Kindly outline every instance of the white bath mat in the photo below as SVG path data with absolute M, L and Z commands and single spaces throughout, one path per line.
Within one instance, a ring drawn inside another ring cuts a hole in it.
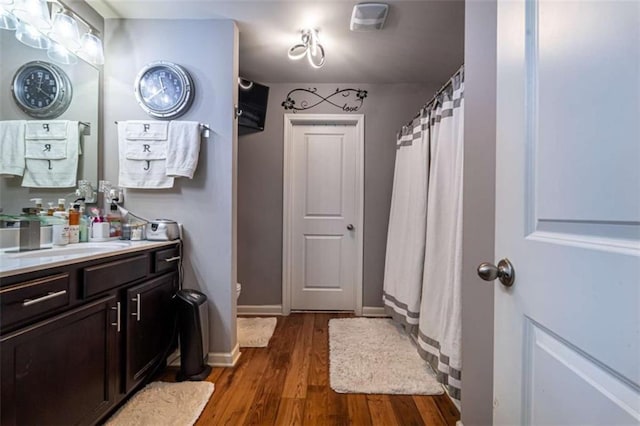
M 330 384 L 332 389 L 340 393 L 364 393 L 420 395 L 435 395 L 443 393 L 443 388 L 437 381 L 431 368 L 420 356 L 410 338 L 389 319 L 357 318 L 346 318 L 342 319 L 330 319 L 329 324 L 330 368 Z
M 242 347 L 267 347 L 270 339 L 275 329 L 277 322 L 277 318 L 273 317 L 265 318 L 245 318 L 239 317 L 237 320 L 237 326 L 239 346 Z
M 157 426 L 165 425 L 178 426 L 191 426 L 197 421 L 214 390 L 214 384 L 209 382 L 182 382 L 178 383 L 152 382 L 137 393 L 119 410 L 106 422 L 106 426 L 152 425 Z

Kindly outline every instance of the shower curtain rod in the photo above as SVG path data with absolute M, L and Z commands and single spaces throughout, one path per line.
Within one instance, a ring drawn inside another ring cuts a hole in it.
M 418 113 L 412 118 L 412 122 L 416 118 L 417 118 L 421 115 L 421 111 L 423 110 L 433 103 L 438 97 L 441 94 L 453 83 L 454 77 L 460 73 L 464 70 L 464 63 L 458 69 L 447 81 L 433 96 L 430 100 L 421 107 L 420 106 Z M 408 123 L 409 126 L 412 123 Z

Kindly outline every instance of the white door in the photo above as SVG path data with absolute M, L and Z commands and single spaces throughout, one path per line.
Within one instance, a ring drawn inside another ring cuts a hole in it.
M 640 422 L 640 1 L 563 1 L 507 0 L 498 2 L 497 116 L 496 259 L 508 258 L 515 267 L 515 284 L 509 289 L 497 283 L 495 306 L 494 419 L 495 424 L 630 425 Z
M 287 179 L 290 183 L 291 192 L 288 197 L 290 205 L 289 228 L 290 234 L 288 251 L 290 256 L 291 298 L 291 310 L 355 310 L 358 272 L 358 236 L 362 233 L 359 215 L 359 146 L 355 124 L 299 124 L 292 127 L 290 149 L 291 157 L 290 172 Z

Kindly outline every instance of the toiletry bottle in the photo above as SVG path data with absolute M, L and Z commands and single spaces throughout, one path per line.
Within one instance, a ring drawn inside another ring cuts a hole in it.
M 81 216 L 80 221 L 79 241 L 82 242 L 87 242 L 89 238 L 89 220 L 87 216 Z
M 69 224 L 66 212 L 55 211 L 53 215 L 55 219 L 53 223 L 52 236 L 52 241 L 54 245 L 67 245 L 69 242 Z
M 80 242 L 80 215 L 79 211 L 72 207 L 69 211 L 69 243 L 76 243 Z M 73 207 L 79 207 L 77 204 Z
M 109 223 L 110 232 L 109 235 L 111 237 L 121 237 L 121 222 L 122 218 L 116 204 L 112 203 L 110 207 L 110 211 L 107 216 L 107 220 Z
M 66 211 L 65 206 L 65 202 L 67 201 L 63 198 L 59 198 L 58 201 L 58 206 L 56 210 L 56 211 L 60 211 L 64 212 Z
M 35 203 L 35 207 L 37 210 L 36 215 L 40 215 L 42 210 L 43 210 L 42 202 L 42 198 L 33 198 L 29 200 L 32 201 Z
M 55 210 L 53 206 L 54 203 L 52 202 L 48 202 L 47 216 L 53 216 L 53 214 Z

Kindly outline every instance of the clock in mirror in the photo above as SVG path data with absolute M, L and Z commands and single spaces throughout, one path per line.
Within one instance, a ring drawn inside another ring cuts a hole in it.
M 81 153 L 78 159 L 76 180 L 88 180 L 95 189 L 98 183 L 98 143 L 100 130 L 99 113 L 99 69 L 81 60 L 73 65 L 53 64 L 46 51 L 29 47 L 16 40 L 14 33 L 6 30 L 0 30 L 0 103 L 0 120 L 68 120 L 84 122 L 88 127 L 80 126 L 82 133 Z M 58 198 L 72 199 L 75 188 L 27 188 L 22 186 L 22 177 L 17 176 L 10 178 L 0 176 L 0 207 L 5 214 L 18 214 L 22 208 L 33 205 L 32 198 L 43 198 L 45 208 L 48 202 L 56 202 Z M 13 83 L 17 77 L 22 87 Z M 64 97 L 61 90 L 65 86 Z

